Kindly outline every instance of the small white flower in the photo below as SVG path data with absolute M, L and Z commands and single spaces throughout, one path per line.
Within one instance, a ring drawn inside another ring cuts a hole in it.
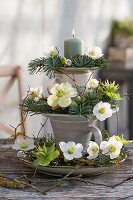
M 96 117 L 98 120 L 103 121 L 107 118 L 111 117 L 113 112 L 111 108 L 111 105 L 109 103 L 105 103 L 104 101 L 104 104 L 101 100 L 99 103 L 97 103 L 93 109 L 93 113 Z
M 66 59 L 65 62 L 65 63 L 67 66 L 71 66 L 72 62 L 70 59 Z
M 28 138 L 24 139 L 23 137 L 18 137 L 15 141 L 15 142 L 12 146 L 13 149 L 27 151 L 35 148 L 34 141 L 32 138 Z
M 88 83 L 88 87 L 91 88 L 97 88 L 99 83 L 99 81 L 95 79 L 90 79 Z
M 111 110 L 113 111 L 111 112 L 115 113 L 119 111 L 119 107 L 117 106 Z
M 45 57 L 51 57 L 55 55 L 58 55 L 58 52 L 56 47 L 53 46 L 49 47 L 49 48 L 48 52 L 44 53 Z
M 52 95 L 50 95 L 47 99 L 48 106 L 49 104 L 52 107 L 56 107 L 54 106 L 59 105 L 61 107 L 68 107 L 71 103 L 72 102 L 71 97 L 76 97 L 78 94 L 75 88 L 71 87 L 73 86 L 67 82 L 68 83 L 54 84 L 49 90 Z
M 109 155 L 111 159 L 117 158 L 119 156 L 121 148 L 122 148 L 123 144 L 121 141 L 117 141 L 115 137 L 114 136 L 110 138 L 109 141 L 105 141 L 101 142 L 100 149 L 102 150 L 102 154 L 104 154 Z
M 59 143 L 59 146 L 61 150 L 62 151 L 65 158 L 65 159 L 69 160 L 73 160 L 75 158 L 80 158 L 82 157 L 82 153 L 81 153 L 83 150 L 83 145 L 79 143 L 78 144 L 74 144 L 76 143 L 74 142 L 69 141 L 68 143 L 62 142 Z
M 26 153 L 25 155 L 24 151 L 19 151 L 17 154 L 17 156 L 24 159 L 25 157 L 26 159 Z
M 29 94 L 28 92 L 28 97 L 35 100 L 36 102 L 40 100 L 39 99 L 43 97 L 43 92 L 42 85 L 41 87 L 31 88 L 30 89 Z
M 93 59 L 97 59 L 103 56 L 105 54 L 102 54 L 102 50 L 98 47 L 89 47 L 91 48 L 87 47 L 86 50 L 87 56 L 88 54 L 90 58 L 91 57 Z
M 97 143 L 92 141 L 91 142 L 90 140 L 89 145 L 87 149 L 87 153 L 90 155 L 87 157 L 89 160 L 94 159 L 98 156 L 99 151 L 99 147 Z
M 36 96 L 34 99 L 35 102 L 38 102 L 39 100 L 38 96 L 37 98 Z

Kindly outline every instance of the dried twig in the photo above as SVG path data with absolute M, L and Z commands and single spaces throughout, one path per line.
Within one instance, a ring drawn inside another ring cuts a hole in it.
M 54 185 L 50 187 L 43 191 L 43 194 L 45 194 L 49 191 L 55 189 L 56 187 L 60 187 L 63 181 L 66 181 L 69 176 L 76 170 L 79 168 L 76 168 L 70 172 L 62 178 L 58 180 L 58 182 Z
M 20 185 L 23 186 L 23 187 L 17 188 L 22 189 L 25 186 L 29 187 L 40 193 L 44 195 L 46 195 L 46 193 L 56 188 L 61 186 L 61 184 L 65 181 L 77 181 L 82 182 L 88 185 L 90 184 L 102 186 L 110 188 L 112 188 L 112 189 L 123 184 L 124 183 L 131 180 L 132 178 L 133 180 L 133 176 L 128 177 L 120 182 L 116 184 L 112 185 L 108 185 L 103 183 L 94 182 L 89 179 L 86 179 L 82 178 L 82 175 L 74 176 L 75 177 L 70 177 L 70 175 L 78 168 L 76 168 L 73 170 L 65 176 L 62 178 L 58 179 L 54 179 L 42 181 L 41 180 L 36 182 L 31 181 L 26 175 L 20 176 L 21 177 L 11 178 L 4 175 L 0 174 L 0 177 L 11 181 L 15 183 L 16 185 Z M 42 183 L 47 183 L 49 182 L 57 182 L 56 184 L 51 186 L 51 187 L 48 188 L 43 191 L 39 189 L 39 187 L 34 186 L 37 185 L 38 185 Z M 20 180 L 21 179 L 25 179 L 27 182 Z
M 87 85 L 91 78 L 94 73 L 94 72 L 93 70 L 92 74 L 91 74 L 86 82 L 84 88 L 85 86 L 84 93 L 86 90 Z
M 114 188 L 126 182 L 131 180 L 132 178 L 133 180 L 133 176 L 130 176 L 126 178 L 120 182 L 113 185 L 112 184 L 112 188 Z
M 38 192 L 43 194 L 43 193 L 38 187 L 34 187 L 36 186 L 30 184 L 23 181 L 20 181 L 19 178 L 11 178 L 4 175 L 0 174 L 0 177 L 10 180 L 15 183 L 20 184 L 24 186 L 30 187 Z
M 14 178 L 19 180 L 22 179 L 26 179 L 24 180 L 28 181 L 29 185 L 30 184 L 34 182 L 30 180 L 27 176 L 28 175 L 23 175 L 19 177 Z
M 41 127 L 37 135 L 37 139 L 38 138 L 41 131 L 46 124 L 48 119 L 48 117 L 47 117 L 44 123 L 45 124 L 41 124 Z

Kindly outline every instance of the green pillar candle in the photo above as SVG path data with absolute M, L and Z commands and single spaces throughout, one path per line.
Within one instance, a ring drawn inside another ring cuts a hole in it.
M 75 33 L 73 29 L 72 34 L 73 37 L 72 38 L 68 38 L 68 39 L 64 41 L 64 57 L 68 58 L 67 59 L 72 57 L 76 55 L 77 54 L 83 55 L 84 51 L 84 44 L 83 40 L 78 39 L 80 38 L 75 38 Z

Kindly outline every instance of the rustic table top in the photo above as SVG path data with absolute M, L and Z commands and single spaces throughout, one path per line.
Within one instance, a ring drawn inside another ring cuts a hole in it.
M 23 189 L 18 189 L 3 187 L 0 182 L 0 200 L 6 200 L 4 199 L 13 200 L 29 200 L 33 199 L 40 200 L 44 199 L 53 200 L 77 200 L 81 199 L 86 200 L 97 200 L 102 199 L 100 200 L 109 199 L 133 199 L 133 143 L 130 148 L 130 156 L 121 164 L 114 169 L 112 169 L 104 174 L 97 176 L 89 178 L 85 178 L 82 180 L 88 180 L 92 183 L 87 183 L 75 180 L 71 180 L 63 181 L 60 187 L 57 187 L 51 190 L 44 195 L 36 191 L 30 187 L 26 187 Z M 7 176 L 12 178 L 24 175 L 27 175 L 28 179 L 35 182 L 39 180 L 45 182 L 40 184 L 41 190 L 45 190 L 53 185 L 54 185 L 58 182 L 50 182 L 50 180 L 54 180 L 55 178 L 51 176 L 45 175 L 38 172 L 34 175 L 34 170 L 29 167 L 16 157 L 16 151 L 10 149 L 7 151 L 5 151 L 8 146 L 5 146 L 1 146 L 0 151 L 0 173 Z M 115 188 L 109 187 L 118 183 L 118 186 L 114 187 Z M 108 187 L 101 184 L 103 184 L 110 186 Z M 119 185 L 120 182 L 124 182 L 123 183 Z M 92 184 L 94 182 L 97 184 Z

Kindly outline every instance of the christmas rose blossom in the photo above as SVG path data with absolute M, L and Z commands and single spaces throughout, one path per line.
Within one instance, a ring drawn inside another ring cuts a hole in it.
M 97 59 L 103 56 L 105 54 L 102 54 L 102 50 L 98 47 L 87 47 L 86 50 L 86 54 L 93 59 Z
M 112 108 L 111 110 L 111 105 L 108 103 L 100 101 L 100 102 L 95 105 L 93 109 L 93 114 L 95 115 L 98 120 L 103 121 L 107 118 L 111 117 L 113 112 Z
M 122 149 L 123 143 L 121 141 L 117 141 L 117 140 L 114 136 L 110 138 L 109 141 L 105 141 L 101 142 L 100 149 L 102 150 L 102 154 L 104 154 L 109 155 L 111 159 L 114 159 L 118 157 L 120 153 L 121 147 Z
M 39 99 L 43 97 L 43 90 L 41 85 L 40 87 L 32 88 L 31 87 L 28 93 L 28 97 L 31 99 L 35 99 L 33 100 L 37 102 L 38 100 L 39 102 Z
M 72 102 L 71 97 L 76 97 L 78 94 L 75 88 L 71 87 L 73 86 L 67 82 L 68 83 L 55 84 L 51 87 L 50 88 L 49 90 L 52 95 L 50 95 L 47 99 L 47 103 L 52 107 L 54 107 L 58 105 L 61 107 L 68 107 L 71 103 Z
M 95 79 L 91 78 L 88 83 L 88 87 L 91 88 L 97 88 L 99 83 L 100 82 Z
M 97 143 L 92 141 L 91 142 L 90 140 L 89 145 L 87 149 L 87 152 L 89 155 L 87 158 L 90 160 L 94 159 L 98 156 L 99 152 L 99 147 Z
M 62 142 L 59 143 L 59 146 L 61 150 L 62 151 L 65 158 L 65 159 L 69 160 L 73 160 L 75 158 L 80 158 L 82 157 L 82 153 L 81 152 L 83 151 L 83 147 L 82 144 L 78 143 L 79 144 L 75 144 L 75 142 L 73 142 L 69 141 L 68 143 Z
M 26 138 L 26 139 L 22 137 L 18 137 L 15 141 L 15 142 L 12 146 L 13 149 L 27 151 L 35 148 L 36 146 L 34 144 L 34 140 L 31 138 Z

